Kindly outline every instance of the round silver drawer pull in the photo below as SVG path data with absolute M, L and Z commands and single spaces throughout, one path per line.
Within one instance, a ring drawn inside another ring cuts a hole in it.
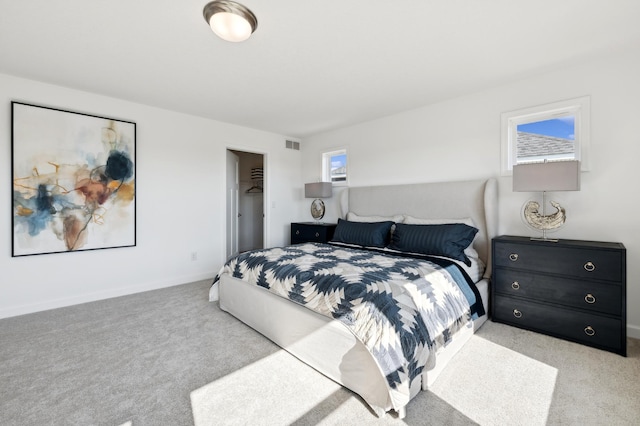
M 523 317 L 522 316 L 522 312 L 516 309 L 514 309 L 513 312 L 514 317 L 519 318 Z
M 585 302 L 592 304 L 596 302 L 596 297 L 589 293 L 584 298 Z
M 517 261 L 519 256 L 518 255 L 517 253 L 512 253 L 509 255 L 509 259 L 512 261 Z
M 296 235 L 299 235 L 300 233 L 300 231 L 298 230 L 296 230 Z
M 596 333 L 594 329 L 590 326 L 586 326 L 584 330 L 585 334 L 589 336 L 594 336 Z
M 520 284 L 516 281 L 514 281 L 511 285 L 512 289 L 517 290 L 519 290 L 520 286 Z
M 584 264 L 584 269 L 589 272 L 595 271 L 596 267 L 591 261 L 588 261 L 588 262 Z
M 316 237 L 319 237 L 319 233 L 317 231 L 315 234 Z

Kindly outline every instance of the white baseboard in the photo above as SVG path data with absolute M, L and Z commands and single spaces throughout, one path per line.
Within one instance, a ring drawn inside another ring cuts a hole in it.
M 9 308 L 0 309 L 0 319 L 53 309 L 101 300 L 169 287 L 207 279 L 213 279 L 217 272 L 208 272 L 199 274 L 172 278 L 164 280 L 149 282 L 143 284 L 118 288 L 70 297 L 51 300 L 32 304 L 28 304 Z
M 631 325 L 627 325 L 627 337 L 635 338 L 636 339 L 640 339 L 640 326 Z

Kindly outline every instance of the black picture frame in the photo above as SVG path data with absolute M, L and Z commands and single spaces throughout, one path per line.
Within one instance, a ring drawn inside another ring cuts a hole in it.
M 11 121 L 12 219 L 12 257 L 136 246 L 136 122 L 20 102 L 11 101 Z

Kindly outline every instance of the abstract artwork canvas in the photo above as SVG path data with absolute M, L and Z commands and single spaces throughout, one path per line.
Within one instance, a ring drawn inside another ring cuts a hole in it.
M 12 102 L 12 150 L 13 214 L 12 257 L 20 256 L 136 246 L 136 197 L 135 184 L 136 124 L 132 122 L 17 102 Z

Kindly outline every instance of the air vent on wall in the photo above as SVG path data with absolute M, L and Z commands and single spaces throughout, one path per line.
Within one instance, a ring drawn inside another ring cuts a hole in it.
M 296 150 L 300 150 L 300 142 L 288 140 L 286 140 L 286 148 Z

